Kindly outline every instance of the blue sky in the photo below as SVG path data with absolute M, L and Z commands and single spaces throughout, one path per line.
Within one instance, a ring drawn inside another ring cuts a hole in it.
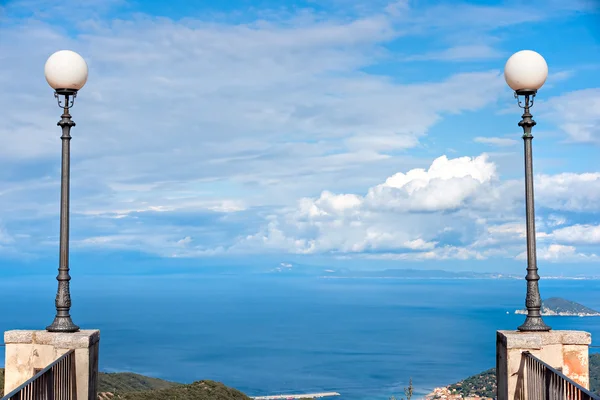
M 539 265 L 551 272 L 597 273 L 600 260 L 600 170 L 597 163 L 600 138 L 600 2 L 590 0 L 476 1 L 257 1 L 243 0 L 220 2 L 181 0 L 166 1 L 84 0 L 72 3 L 43 0 L 4 0 L 0 5 L 0 84 L 3 88 L 0 160 L 0 255 L 5 269 L 48 268 L 57 257 L 60 160 L 60 132 L 56 126 L 60 113 L 42 73 L 46 58 L 56 50 L 72 49 L 87 59 L 91 74 L 73 109 L 71 251 L 75 262 L 88 269 L 109 265 L 143 273 L 145 264 L 163 268 L 232 264 L 258 265 L 282 262 L 351 266 L 359 268 L 402 267 L 521 271 L 525 264 L 523 169 L 520 111 L 501 74 L 505 61 L 513 52 L 529 48 L 545 56 L 551 72 L 532 109 L 536 121 L 534 145 Z

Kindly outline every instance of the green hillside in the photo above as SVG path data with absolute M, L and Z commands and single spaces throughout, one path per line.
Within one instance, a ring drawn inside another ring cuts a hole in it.
M 251 400 L 248 396 L 237 390 L 226 386 L 221 383 L 207 380 L 198 381 L 188 385 L 182 385 L 165 389 L 140 392 L 133 392 L 125 394 L 121 398 L 124 400 L 161 400 L 165 399 L 176 400 Z
M 600 353 L 596 353 L 594 354 L 590 354 L 589 362 L 590 382 L 590 387 L 593 392 L 600 395 Z
M 180 386 L 181 384 L 141 375 L 133 373 L 104 373 L 100 372 L 98 379 L 98 391 L 103 392 L 120 393 L 164 389 L 176 386 Z
M 453 392 L 460 393 L 464 397 L 468 396 L 489 397 L 495 397 L 496 393 L 496 377 L 495 368 L 492 368 L 481 373 L 467 378 L 448 387 Z

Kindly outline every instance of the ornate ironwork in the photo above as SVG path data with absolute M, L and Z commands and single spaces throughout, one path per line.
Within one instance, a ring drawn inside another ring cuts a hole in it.
M 530 112 L 530 108 L 533 104 L 533 98 L 535 95 L 535 91 L 526 90 L 515 92 L 515 96 L 519 101 L 519 107 L 522 104 L 519 98 L 520 95 L 524 96 L 524 103 L 522 107 L 524 111 L 522 118 L 518 125 L 523 128 L 524 151 L 525 165 L 525 184 L 526 218 L 527 256 L 527 274 L 525 278 L 527 282 L 526 306 L 527 310 L 527 316 L 525 321 L 522 325 L 518 327 L 518 331 L 548 331 L 552 329 L 544 323 L 541 314 L 541 308 L 542 302 L 539 290 L 539 279 L 536 255 L 535 218 L 532 154 L 532 141 L 533 137 L 531 133 L 532 129 L 536 124 Z
M 69 274 L 69 215 L 70 169 L 70 129 L 76 125 L 72 120 L 69 110 L 74 101 L 69 98 L 74 95 L 73 91 L 67 90 L 56 90 L 55 95 L 58 99 L 60 95 L 64 95 L 64 104 L 62 118 L 57 125 L 62 128 L 62 137 L 61 194 L 60 217 L 60 246 L 58 276 L 57 275 L 58 286 L 55 304 L 57 312 L 54 320 L 52 324 L 45 329 L 50 332 L 75 332 L 79 331 L 79 327 L 72 322 L 70 314 L 71 302 L 69 282 L 71 278 Z
M 74 105 L 74 102 L 77 95 L 77 90 L 71 89 L 56 89 L 54 95 L 57 100 L 58 106 L 61 108 L 71 109 Z M 65 101 L 61 101 L 61 97 L 62 95 Z

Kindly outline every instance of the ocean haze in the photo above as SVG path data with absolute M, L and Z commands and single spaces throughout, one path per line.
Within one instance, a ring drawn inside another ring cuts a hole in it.
M 445 385 L 495 366 L 495 330 L 515 329 L 524 318 L 513 311 L 523 306 L 525 294 L 525 280 L 467 279 L 463 280 L 345 279 L 321 279 L 315 276 L 178 274 L 149 276 L 78 276 L 72 282 L 74 322 L 85 328 L 101 328 L 100 368 L 104 371 L 130 371 L 185 383 L 201 379 L 215 379 L 253 395 L 300 392 L 339 391 L 344 399 L 386 399 L 393 394 L 399 394 L 412 376 L 418 393 L 422 394 L 437 386 Z M 9 278 L 0 282 L 0 288 L 11 301 L 2 303 L 1 329 L 42 329 L 53 319 L 55 282 L 48 276 Z M 541 280 L 542 297 L 560 296 L 596 309 L 600 308 L 600 280 Z M 593 338 L 600 333 L 600 318 L 546 317 L 546 322 L 556 329 L 577 329 L 591 332 Z

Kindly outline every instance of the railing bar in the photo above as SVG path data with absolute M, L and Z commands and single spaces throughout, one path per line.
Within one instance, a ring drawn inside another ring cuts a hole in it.
M 65 364 L 63 368 L 64 379 L 63 380 L 63 387 L 62 389 L 63 393 L 63 397 L 65 400 L 69 400 L 68 395 L 67 397 L 68 391 L 68 383 L 69 376 L 68 371 L 70 363 L 70 359 L 65 359 Z
M 75 353 L 73 353 L 71 357 L 71 361 L 69 373 L 70 377 L 70 382 L 69 389 L 70 395 L 73 399 L 77 397 L 76 388 L 76 364 Z M 94 380 L 96 376 L 97 375 L 94 375 Z
M 64 400 L 63 393 L 64 392 L 63 390 L 64 380 L 63 382 L 64 376 L 64 364 L 66 363 L 62 362 L 60 366 L 60 378 L 57 383 L 59 388 L 58 393 L 57 400 Z
M 62 378 L 60 382 L 61 382 L 60 396 L 60 400 L 68 400 L 65 395 L 66 391 L 65 389 L 66 387 L 66 381 L 67 377 L 66 372 L 66 367 L 68 363 L 68 359 L 65 359 L 65 361 L 61 367 L 61 374 Z
M 3 397 L 2 400 L 7 399 L 11 399 L 18 394 L 24 389 L 28 387 L 42 376 L 52 370 L 53 367 L 57 364 L 63 359 L 74 353 L 74 350 L 69 350 L 69 351 L 40 371 L 27 381 L 25 382 Z
M 533 363 L 538 364 L 542 371 L 540 386 L 542 393 L 540 398 L 551 400 L 555 398 L 558 400 L 562 400 L 561 395 L 563 391 L 561 388 L 566 389 L 566 385 L 568 384 L 574 395 L 574 400 L 600 400 L 600 396 L 594 394 L 556 369 L 534 356 L 529 352 L 525 352 L 521 353 L 526 357 L 526 360 L 532 360 Z M 531 364 L 525 363 L 530 373 L 535 367 L 531 369 Z M 534 382 L 529 381 L 525 383 L 529 386 Z
M 61 371 L 62 367 L 62 362 L 56 365 L 55 372 L 55 378 L 54 380 L 55 384 L 54 399 L 52 400 L 62 400 L 61 393 L 60 394 L 61 383 L 61 379 L 62 375 Z
M 27 381 L 3 397 L 2 400 L 57 400 L 54 392 L 62 392 L 67 396 L 61 396 L 59 400 L 70 400 L 75 397 L 69 395 L 69 391 L 60 389 L 61 385 L 68 385 L 72 383 L 72 376 L 66 373 L 68 366 L 73 363 L 74 350 L 70 350 L 40 371 Z M 65 382 L 65 380 L 67 374 L 70 382 Z

